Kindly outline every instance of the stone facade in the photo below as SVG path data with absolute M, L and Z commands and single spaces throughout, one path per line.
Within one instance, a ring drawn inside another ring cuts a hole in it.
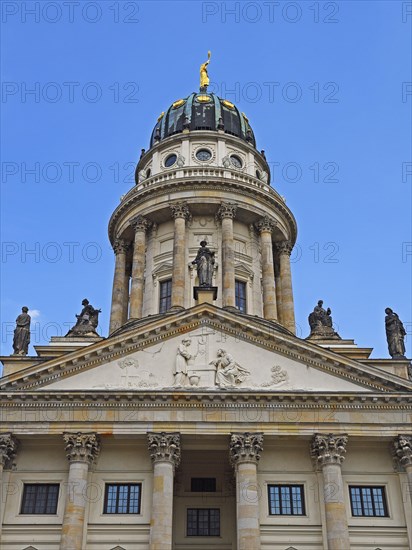
M 54 338 L 48 346 L 37 346 L 38 357 L 3 357 L 4 371 L 0 383 L 0 485 L 0 545 L 2 550 L 252 550 L 387 550 L 412 548 L 412 384 L 408 374 L 409 360 L 370 359 L 371 349 L 357 347 L 352 340 L 305 340 L 296 336 L 290 258 L 297 232 L 294 216 L 270 184 L 270 170 L 263 154 L 256 150 L 249 125 L 244 139 L 225 132 L 220 118 L 217 130 L 185 130 L 163 139 L 155 132 L 153 146 L 139 159 L 135 186 L 123 198 L 111 217 L 108 230 L 115 257 L 109 337 L 90 340 Z M 192 291 L 199 286 L 193 263 L 202 240 L 214 254 L 212 289 L 207 299 Z M 199 160 L 200 149 L 210 152 L 209 160 Z M 175 155 L 175 163 L 167 167 L 169 155 Z M 236 155 L 236 167 L 229 159 Z

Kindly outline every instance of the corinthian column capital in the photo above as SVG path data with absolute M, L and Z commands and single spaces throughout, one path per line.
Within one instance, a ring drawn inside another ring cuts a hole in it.
M 126 253 L 129 247 L 129 243 L 123 239 L 118 238 L 114 241 L 113 245 L 113 249 L 116 255 L 120 253 Z
M 287 254 L 289 257 L 290 255 L 293 247 L 291 241 L 287 240 L 283 241 L 280 241 L 275 243 L 276 250 L 277 250 L 279 255 Z
M 190 211 L 187 205 L 187 203 L 183 202 L 177 202 L 171 205 L 170 206 L 170 207 L 172 211 L 172 215 L 174 219 L 179 218 L 183 218 L 186 220 L 190 220 L 191 216 Z
M 10 461 L 14 458 L 17 452 L 18 446 L 18 440 L 11 432 L 7 433 L 0 434 L 0 465 L 3 467 Z
M 91 465 L 96 459 L 100 450 L 100 439 L 97 433 L 84 433 L 80 432 L 74 433 L 70 433 L 64 432 L 63 436 L 67 458 L 70 463 L 75 462 L 82 462 Z
M 229 218 L 233 219 L 235 217 L 237 209 L 237 203 L 222 202 L 216 214 L 216 218 L 221 220 L 225 218 Z
M 348 438 L 346 434 L 333 434 L 315 434 L 312 440 L 311 449 L 311 455 L 317 463 L 323 467 L 328 464 L 336 464 L 340 465 L 343 461 L 345 457 Z
M 142 231 L 146 232 L 151 226 L 152 222 L 143 216 L 142 215 L 138 215 L 130 220 L 130 224 L 131 224 L 135 231 Z
M 260 233 L 264 232 L 264 231 L 272 233 L 272 232 L 275 228 L 277 224 L 277 222 L 269 217 L 270 216 L 265 216 L 259 220 L 256 224 L 256 227 Z
M 398 464 L 403 467 L 412 466 L 412 435 L 398 435 L 393 442 L 393 455 Z
M 179 466 L 181 458 L 180 433 L 176 432 L 170 433 L 160 432 L 162 433 L 148 432 L 148 447 L 152 461 L 155 462 L 171 462 L 176 469 Z
M 260 459 L 261 453 L 263 450 L 263 433 L 259 432 L 255 433 L 244 432 L 246 433 L 232 433 L 230 441 L 230 461 L 233 467 L 242 462 L 253 462 L 257 463 Z

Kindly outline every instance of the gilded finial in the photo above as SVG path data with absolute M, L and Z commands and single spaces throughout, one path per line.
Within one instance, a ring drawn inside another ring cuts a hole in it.
M 200 91 L 202 92 L 206 92 L 210 81 L 209 78 L 207 70 L 208 65 L 210 62 L 211 55 L 211 51 L 208 51 L 208 60 L 200 66 Z

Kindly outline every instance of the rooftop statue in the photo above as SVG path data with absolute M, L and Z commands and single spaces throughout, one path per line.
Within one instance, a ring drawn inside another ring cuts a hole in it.
M 386 315 L 385 320 L 385 327 L 389 353 L 393 359 L 405 359 L 405 348 L 404 339 L 406 335 L 406 332 L 402 322 L 396 313 L 390 308 L 386 308 L 385 311 Z
M 82 302 L 83 308 L 80 314 L 76 315 L 77 321 L 75 325 L 69 331 L 66 335 L 66 337 L 89 336 L 99 336 L 96 329 L 98 325 L 98 316 L 101 311 L 100 309 L 94 309 L 87 299 L 84 299 Z
M 308 319 L 311 331 L 311 332 L 308 338 L 321 339 L 341 339 L 337 332 L 334 331 L 333 327 L 333 323 L 331 315 L 331 310 L 329 307 L 326 311 L 323 307 L 323 301 L 319 300 L 313 311 L 309 315 Z
M 202 241 L 196 257 L 192 262 L 192 264 L 196 265 L 199 282 L 199 286 L 208 288 L 212 287 L 213 271 L 214 266 L 215 262 L 214 253 L 207 246 L 207 241 Z
M 14 355 L 26 356 L 28 352 L 28 349 L 30 341 L 30 326 L 31 318 L 28 312 L 28 308 L 24 306 L 22 309 L 22 313 L 17 317 L 16 322 L 16 327 L 14 331 L 13 345 Z
M 212 52 L 208 51 L 208 60 L 200 66 L 200 91 L 205 92 L 206 92 L 210 81 L 209 78 L 207 70 L 208 64 L 210 63 L 211 53 Z

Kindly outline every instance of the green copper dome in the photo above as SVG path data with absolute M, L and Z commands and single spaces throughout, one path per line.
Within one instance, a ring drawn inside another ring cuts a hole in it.
M 160 115 L 151 136 L 150 147 L 170 136 L 181 133 L 186 129 L 190 131 L 198 130 L 215 131 L 220 130 L 228 134 L 236 136 L 256 147 L 254 133 L 245 114 L 240 112 L 234 104 L 227 100 L 219 98 L 216 94 L 201 91 L 190 95 L 185 99 L 179 99 L 172 104 L 167 111 Z

